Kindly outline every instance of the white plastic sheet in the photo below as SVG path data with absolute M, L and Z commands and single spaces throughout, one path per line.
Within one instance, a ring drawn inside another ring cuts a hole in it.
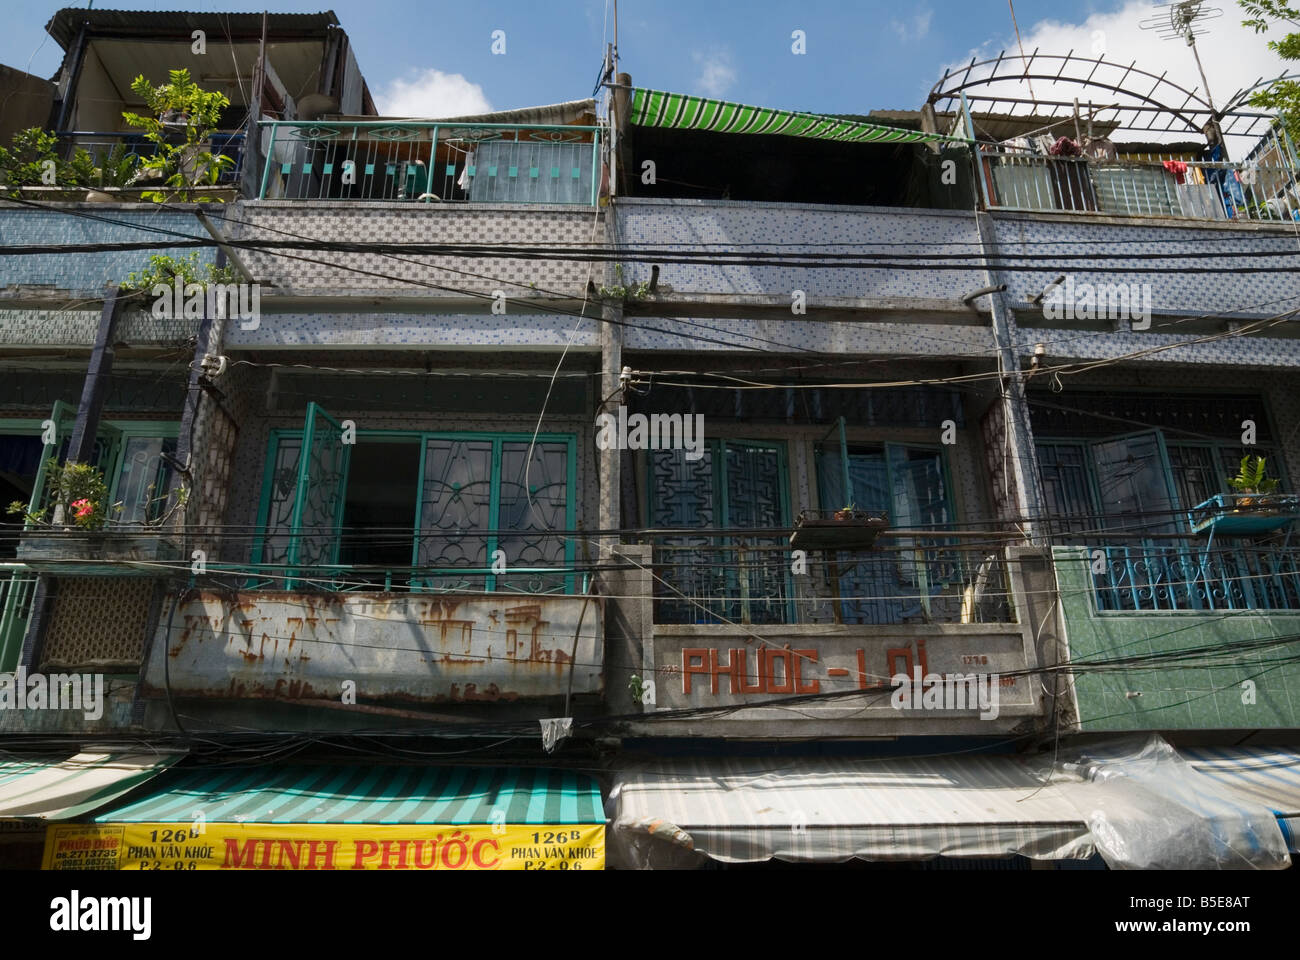
M 1215 781 L 1194 769 L 1160 736 L 1129 738 L 1083 749 L 1057 769 L 1066 776 L 1077 775 L 1082 780 L 1063 791 L 1082 813 L 1099 852 L 1110 869 L 1285 869 L 1290 863 L 1286 841 L 1273 813 L 1265 807 L 1226 793 Z

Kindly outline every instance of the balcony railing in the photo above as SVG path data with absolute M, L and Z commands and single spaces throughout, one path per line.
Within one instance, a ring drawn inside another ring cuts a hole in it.
M 599 193 L 599 127 L 583 126 L 467 124 L 412 121 L 325 122 L 263 121 L 261 126 L 269 131 L 266 163 L 258 197 L 262 199 L 327 200 L 400 200 L 432 203 L 455 202 L 548 203 L 596 206 Z
M 462 595 L 492 593 L 534 595 L 585 593 L 588 575 L 574 566 L 514 566 L 502 572 L 500 568 L 473 566 L 441 567 L 353 564 L 322 564 L 304 565 L 209 563 L 205 572 L 216 578 L 229 580 L 245 590 L 300 590 L 306 592 L 370 592 Z
M 882 539 L 872 550 L 808 551 L 806 570 L 794 571 L 787 532 L 773 536 L 711 537 L 685 535 L 654 537 L 654 573 L 655 622 L 663 624 L 802 624 L 833 623 L 875 625 L 942 623 L 1003 623 L 1016 621 L 1003 551 L 987 547 L 963 546 L 937 538 Z
M 1294 171 L 1281 166 L 1263 166 L 1253 163 L 1170 161 L 1133 163 L 1100 161 L 1077 157 L 1055 157 L 980 148 L 981 171 L 987 205 L 991 208 L 1029 211 L 1092 212 L 1113 215 L 1251 221 L 1287 221 L 1300 218 L 1300 192 Z
M 32 603 L 37 579 L 35 573 L 22 563 L 0 563 L 0 674 L 15 669 L 32 612 Z
M 58 154 L 65 160 L 71 160 L 77 148 L 85 149 L 100 168 L 105 160 L 118 145 L 124 146 L 125 152 L 143 159 L 153 156 L 157 151 L 157 146 L 136 132 L 58 131 Z M 237 183 L 242 173 L 245 134 L 241 131 L 227 131 L 213 134 L 204 148 L 215 154 L 227 156 L 234 162 L 224 167 L 217 182 L 223 186 Z M 146 181 L 132 185 L 141 189 L 150 189 L 152 185 Z
M 1097 608 L 1102 611 L 1300 611 L 1300 547 L 1285 542 L 1272 544 L 1249 541 L 1233 542 L 1221 537 L 1210 547 L 1204 538 L 1136 540 L 1119 546 L 1089 547 Z

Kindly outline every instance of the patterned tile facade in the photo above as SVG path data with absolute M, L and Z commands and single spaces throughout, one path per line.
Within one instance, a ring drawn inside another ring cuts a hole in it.
M 227 223 L 232 238 L 291 239 L 409 243 L 422 242 L 477 244 L 590 244 L 604 235 L 599 215 L 560 206 L 478 205 L 452 208 L 398 203 L 307 203 L 288 201 L 259 201 L 237 205 L 237 222 Z M 273 283 L 278 294 L 297 293 L 324 296 L 379 292 L 409 296 L 449 296 L 460 290 L 480 295 L 502 289 L 508 297 L 560 295 L 581 297 L 589 277 L 599 281 L 599 269 L 586 262 L 555 260 L 405 256 L 293 250 L 286 252 L 322 263 L 251 252 L 245 258 L 255 277 Z
M 974 215 L 960 212 L 731 201 L 621 199 L 615 203 L 615 235 L 619 243 L 664 245 L 664 250 L 698 250 L 700 244 L 718 245 L 720 249 L 743 253 L 747 246 L 779 244 L 789 253 L 863 253 L 866 246 L 874 253 L 977 252 L 978 236 Z M 917 298 L 955 301 L 961 294 L 985 285 L 982 270 L 809 269 L 798 267 L 718 266 L 663 263 L 659 281 L 679 293 L 756 295 L 784 294 L 800 288 L 811 298 Z M 627 267 L 632 283 L 650 279 L 650 264 Z
M 1213 227 L 1161 225 L 1145 226 L 1134 223 L 1092 222 L 1083 217 L 1051 217 L 1002 214 L 993 217 L 1000 255 L 1029 258 L 1018 261 L 1035 269 L 1006 272 L 1007 298 L 1014 302 L 1027 302 L 1061 273 L 1071 276 L 1076 284 L 1150 284 L 1153 313 L 1200 315 L 1209 313 L 1266 316 L 1300 306 L 1300 275 L 1296 270 L 1300 248 L 1300 229 L 1223 224 Z M 1106 254 L 1107 260 L 1062 260 L 1050 253 Z M 1228 257 L 1224 254 L 1279 252 L 1277 256 Z M 1155 255 L 1173 259 L 1151 260 Z
M 55 210 L 37 210 L 0 203 L 0 289 L 10 296 L 26 293 L 44 296 L 101 297 L 107 284 L 124 281 L 128 275 L 145 267 L 150 254 L 183 256 L 195 251 L 167 247 L 168 236 L 158 230 L 174 231 L 198 239 L 209 239 L 193 214 L 131 204 L 59 204 Z M 146 242 L 159 244 L 156 249 L 128 251 L 90 252 L 72 255 L 54 253 L 26 256 L 3 256 L 5 245 L 36 244 L 91 244 L 112 242 Z M 198 248 L 200 263 L 213 262 L 215 248 Z M 125 223 L 108 223 L 107 218 Z
M 510 303 L 504 315 L 452 313 L 403 314 L 381 313 L 263 313 L 257 329 L 244 330 L 241 324 L 231 324 L 224 340 L 227 349 L 286 347 L 404 347 L 423 346 L 563 348 L 568 343 L 573 350 L 599 349 L 600 337 L 597 319 L 529 313 L 519 306 Z

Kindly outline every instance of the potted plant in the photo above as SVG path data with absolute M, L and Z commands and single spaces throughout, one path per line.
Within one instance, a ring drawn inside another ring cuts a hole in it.
M 220 92 L 205 91 L 195 83 L 186 69 L 169 70 L 169 82 L 155 87 L 142 74 L 131 83 L 131 90 L 148 105 L 148 115 L 125 112 L 121 115 L 127 124 L 144 130 L 144 137 L 157 146 L 157 152 L 143 161 L 143 176 L 167 188 L 142 193 L 142 199 L 163 202 L 174 200 L 201 202 L 234 199 L 234 188 L 217 186 L 224 169 L 234 163 L 232 158 L 211 152 L 210 138 L 218 129 L 221 113 L 231 101 Z
M 1248 455 L 1242 458 L 1237 476 L 1227 480 L 1228 484 L 1236 495 L 1237 508 L 1247 508 L 1266 504 L 1270 501 L 1268 495 L 1273 493 L 1279 485 L 1279 479 L 1267 477 L 1265 472 L 1266 457 Z
M 0 147 L 0 180 L 9 196 L 46 200 L 110 200 L 133 184 L 141 161 L 124 143 L 115 144 L 107 153 L 92 154 L 82 147 L 75 147 L 69 160 L 59 158 L 57 137 L 52 133 L 34 127 L 14 133 L 9 147 Z
M 850 550 L 870 548 L 879 534 L 888 527 L 888 516 L 883 513 L 875 514 L 860 510 L 852 502 L 837 510 L 802 511 L 799 515 L 790 538 L 792 549 L 821 549 Z
M 1227 478 L 1227 484 L 1234 493 L 1217 495 L 1193 508 L 1188 516 L 1194 533 L 1222 533 L 1228 535 L 1247 535 L 1273 532 L 1289 525 L 1300 515 L 1300 499 L 1294 495 L 1277 493 L 1280 480 L 1266 476 L 1266 458 L 1255 455 L 1248 455 L 1242 458 L 1237 476 Z
M 125 523 L 115 518 L 122 512 L 122 504 L 109 504 L 107 485 L 101 471 L 95 465 L 76 462 L 61 463 L 52 458 L 46 462 L 45 504 L 34 509 L 18 500 L 11 504 L 7 512 L 24 515 L 25 525 L 18 549 L 18 558 L 36 570 L 67 571 L 70 565 L 108 561 L 172 561 L 180 558 L 179 544 L 162 534 L 161 529 L 187 501 L 187 490 L 180 488 L 171 509 L 138 523 Z

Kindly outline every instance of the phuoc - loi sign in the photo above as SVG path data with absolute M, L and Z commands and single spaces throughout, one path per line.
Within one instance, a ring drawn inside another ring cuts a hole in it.
M 706 635 L 689 626 L 655 626 L 656 704 L 665 709 L 763 704 L 790 697 L 861 693 L 877 695 L 850 699 L 805 700 L 798 709 L 805 718 L 850 710 L 855 718 L 897 719 L 901 715 L 933 718 L 965 713 L 990 720 L 1039 713 L 1035 684 L 1027 674 L 1038 662 L 1020 624 L 947 626 L 936 629 L 894 628 L 896 635 L 873 636 L 834 624 L 818 628 L 821 636 L 805 632 L 783 636 L 769 631 L 769 639 L 743 635 Z
M 79 824 L 50 826 L 47 832 L 43 869 L 56 870 L 601 870 L 604 866 L 604 824 L 565 825 L 297 824 L 220 824 L 132 823 L 128 824 Z

